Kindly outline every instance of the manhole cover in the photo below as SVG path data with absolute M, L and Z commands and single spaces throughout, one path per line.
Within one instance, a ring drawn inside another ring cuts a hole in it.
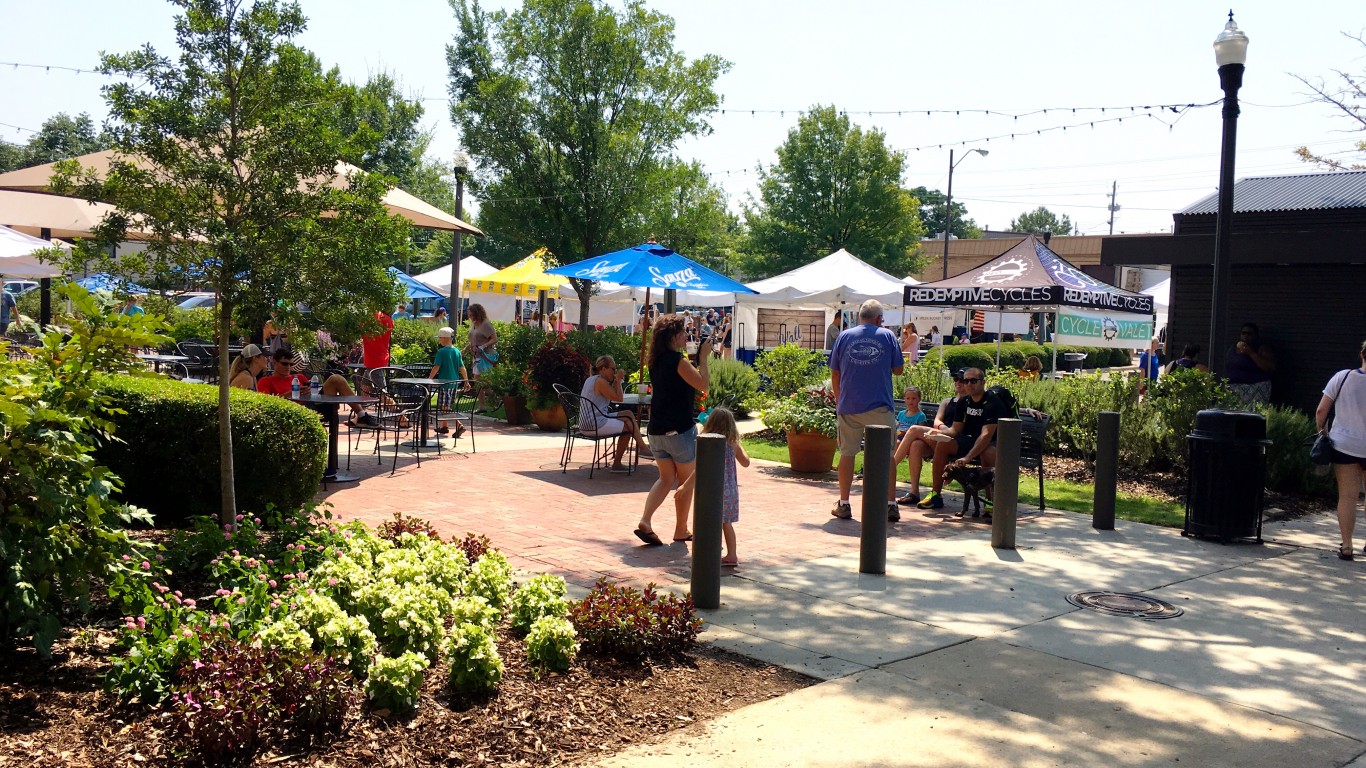
M 1085 591 L 1067 595 L 1067 601 L 1073 605 L 1111 615 L 1145 619 L 1165 619 L 1178 617 L 1184 614 L 1183 609 L 1163 601 L 1145 595 L 1104 591 Z

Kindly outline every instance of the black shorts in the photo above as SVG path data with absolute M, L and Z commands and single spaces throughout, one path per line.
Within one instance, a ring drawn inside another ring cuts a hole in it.
M 964 436 L 955 437 L 956 450 L 949 458 L 962 457 L 967 455 L 971 450 L 978 438 L 977 436 Z
M 1331 464 L 1344 464 L 1348 465 L 1353 464 L 1359 465 L 1364 470 L 1366 470 L 1366 458 L 1353 456 L 1342 452 L 1334 448 L 1332 453 Z

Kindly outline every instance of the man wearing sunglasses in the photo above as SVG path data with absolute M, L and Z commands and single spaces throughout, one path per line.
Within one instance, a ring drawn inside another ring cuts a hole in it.
M 957 409 L 951 427 L 943 433 L 953 439 L 938 443 L 934 453 L 932 471 L 932 491 L 917 506 L 922 509 L 942 509 L 944 504 L 941 494 L 945 469 L 949 462 L 961 466 L 979 458 L 983 467 L 994 467 L 996 455 L 994 436 L 998 420 L 1007 416 L 1005 406 L 995 397 L 986 392 L 983 371 L 976 367 L 963 371 L 961 379 L 963 396 L 955 403 Z

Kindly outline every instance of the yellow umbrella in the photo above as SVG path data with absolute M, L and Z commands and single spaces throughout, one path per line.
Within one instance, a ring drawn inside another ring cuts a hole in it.
M 537 298 L 539 291 L 545 291 L 548 298 L 559 298 L 559 289 L 569 285 L 568 279 L 562 276 L 546 274 L 544 258 L 548 253 L 547 249 L 541 248 L 529 256 L 506 268 L 484 276 L 468 278 L 463 281 L 464 291 L 475 293 L 487 293 L 517 297 Z

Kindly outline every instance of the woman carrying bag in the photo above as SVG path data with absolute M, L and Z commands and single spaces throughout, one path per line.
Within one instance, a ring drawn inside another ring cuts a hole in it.
M 1352 535 L 1354 531 L 1358 496 L 1366 479 L 1366 342 L 1360 351 L 1360 367 L 1340 371 L 1330 379 L 1314 415 L 1320 436 L 1311 457 L 1320 462 L 1325 458 L 1333 465 L 1338 489 L 1337 515 L 1342 539 L 1337 556 L 1343 560 L 1354 560 Z

